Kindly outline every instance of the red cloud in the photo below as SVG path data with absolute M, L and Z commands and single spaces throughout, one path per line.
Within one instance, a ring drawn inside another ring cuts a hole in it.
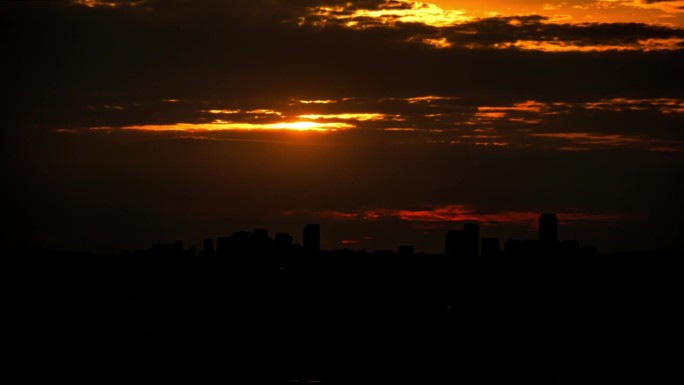
M 365 209 L 352 212 L 332 211 L 324 211 L 313 213 L 319 217 L 336 220 L 375 220 L 387 218 L 397 218 L 403 221 L 412 222 L 426 222 L 430 223 L 441 222 L 462 222 L 469 221 L 487 224 L 532 224 L 539 220 L 539 212 L 522 211 L 481 212 L 464 205 L 447 205 L 418 210 L 394 209 L 381 208 L 377 209 Z M 615 221 L 621 219 L 619 215 L 588 213 L 572 211 L 571 212 L 558 213 L 559 222 L 564 223 L 587 221 Z

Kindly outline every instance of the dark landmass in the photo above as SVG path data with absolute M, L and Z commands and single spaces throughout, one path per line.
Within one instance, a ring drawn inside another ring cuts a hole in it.
M 61 382 L 72 383 L 148 383 L 263 384 L 295 383 L 364 384 L 406 383 L 427 384 L 456 383 L 481 384 L 517 383 L 538 384 L 571 383 L 583 384 L 652 383 L 681 378 L 676 350 L 681 343 L 682 254 L 674 253 L 636 253 L 569 258 L 555 255 L 507 258 L 450 258 L 445 256 L 364 254 L 348 251 L 306 251 L 295 248 L 296 252 L 255 255 L 241 254 L 226 258 L 103 256 L 47 252 L 5 258 L 3 267 L 8 283 L 11 364 L 19 365 L 25 383 Z
M 5 253 L 3 270 L 9 284 L 9 318 L 13 363 L 19 366 L 26 382 L 113 383 L 285 384 L 290 383 L 365 384 L 413 383 L 418 384 L 490 384 L 513 383 L 538 384 L 599 384 L 656 383 L 681 377 L 675 350 L 684 341 L 680 311 L 684 254 L 676 252 L 641 252 L 597 254 L 596 248 L 558 239 L 558 224 L 554 214 L 541 214 L 539 240 L 507 241 L 502 251 L 498 238 L 480 238 L 476 223 L 446 233 L 444 255 L 415 254 L 412 245 L 399 246 L 398 251 L 320 250 L 320 226 L 306 225 L 300 247 L 289 234 L 277 233 L 272 239 L 264 228 L 204 241 L 201 250 L 178 241 L 115 256 L 35 250 L 25 246 Z

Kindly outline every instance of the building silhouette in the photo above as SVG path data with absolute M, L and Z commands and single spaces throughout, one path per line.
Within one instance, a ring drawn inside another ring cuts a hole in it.
M 203 242 L 203 247 L 201 253 L 202 256 L 215 256 L 214 241 L 213 239 L 204 239 Z
M 575 254 L 579 253 L 580 247 L 580 243 L 576 240 L 563 240 L 559 245 L 558 251 L 563 254 Z
M 481 255 L 489 257 L 490 256 L 497 256 L 500 252 L 500 243 L 499 238 L 494 238 L 490 237 L 488 238 L 482 238 L 481 243 Z
M 253 235 L 252 237 L 255 243 L 255 244 L 260 245 L 267 244 L 270 240 L 269 233 L 267 229 L 256 229 L 253 231 Z
M 414 246 L 410 245 L 400 245 L 398 249 L 398 254 L 401 256 L 410 256 L 414 255 Z
M 520 240 L 508 240 L 505 244 L 504 250 L 507 255 L 517 256 L 523 253 L 523 242 Z
M 309 224 L 305 226 L 303 233 L 303 247 L 306 251 L 310 251 L 314 252 L 320 250 L 320 226 L 317 224 Z
M 277 249 L 280 250 L 285 250 L 291 248 L 293 245 L 293 238 L 290 234 L 284 233 L 276 233 L 275 236 L 274 243 Z
M 545 244 L 554 244 L 558 242 L 558 221 L 555 213 L 541 213 L 539 220 L 539 241 Z
M 466 223 L 463 230 L 454 230 L 447 232 L 445 239 L 445 254 L 448 256 L 458 256 L 475 257 L 479 255 L 479 245 L 480 241 L 479 236 L 479 226 L 474 223 Z
M 475 257 L 479 255 L 480 238 L 480 234 L 479 227 L 476 223 L 467 223 L 464 225 L 465 247 L 465 255 L 469 257 Z

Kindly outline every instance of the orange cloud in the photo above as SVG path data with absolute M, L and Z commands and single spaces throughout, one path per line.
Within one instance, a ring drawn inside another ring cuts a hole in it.
M 531 134 L 531 136 L 549 138 L 564 139 L 580 145 L 600 145 L 617 146 L 633 144 L 642 142 L 642 139 L 633 137 L 629 137 L 617 134 L 599 134 L 575 132 L 568 132 L 566 133 L 547 133 Z
M 478 111 L 486 112 L 489 111 L 511 111 L 534 112 L 540 112 L 548 107 L 548 105 L 543 103 L 532 100 L 514 104 L 511 106 L 500 106 L 496 107 L 484 106 L 478 107 Z
M 426 44 L 430 45 L 436 48 L 449 48 L 453 46 L 453 43 L 449 42 L 446 38 L 442 37 L 443 38 L 431 38 L 423 39 L 422 42 Z
M 519 40 L 509 43 L 497 43 L 492 48 L 505 49 L 515 48 L 528 51 L 559 52 L 595 52 L 618 51 L 642 51 L 646 52 L 653 51 L 668 51 L 681 49 L 681 44 L 684 43 L 684 39 L 680 38 L 676 38 L 656 39 L 639 39 L 635 43 L 613 44 L 582 44 L 576 41 L 558 41 L 536 40 Z
M 396 115 L 389 116 L 389 115 L 377 113 L 344 113 L 340 114 L 310 114 L 300 115 L 297 117 L 301 119 L 320 120 L 330 120 L 334 119 L 339 120 L 347 120 L 370 121 L 395 120 L 400 119 L 400 117 Z
M 603 99 L 596 102 L 591 102 L 584 105 L 586 109 L 614 111 L 639 110 L 645 110 L 656 109 L 665 114 L 676 113 L 684 113 L 684 100 L 680 99 L 667 98 L 647 99 L 614 98 L 612 99 Z
M 174 131 L 187 132 L 220 131 L 255 131 L 259 130 L 266 131 L 277 131 L 281 130 L 298 131 L 310 131 L 327 132 L 354 128 L 354 126 L 346 123 L 325 123 L 306 121 L 285 122 L 264 124 L 246 123 L 235 123 L 218 120 L 212 123 L 203 124 L 181 123 L 166 125 L 143 125 L 122 127 L 121 130 L 151 131 L 156 132 Z
M 650 51 L 680 50 L 684 41 L 679 30 L 672 28 L 667 36 L 661 32 L 673 26 L 684 26 L 682 1 L 618 0 L 603 0 L 559 3 L 523 4 L 505 0 L 477 2 L 443 0 L 426 3 L 416 1 L 394 0 L 383 3 L 364 6 L 351 2 L 336 6 L 321 6 L 308 8 L 306 14 L 299 18 L 298 24 L 319 27 L 335 26 L 359 30 L 375 28 L 401 29 L 402 24 L 413 23 L 431 27 L 428 32 L 415 34 L 405 37 L 405 41 L 422 43 L 440 49 L 456 47 L 474 49 L 514 49 L 530 51 L 556 52 Z M 640 24 L 646 34 L 640 39 L 615 39 L 611 33 L 602 39 L 588 38 L 585 33 L 576 34 L 577 29 L 598 28 L 611 23 L 620 24 Z M 502 23 L 501 28 L 512 27 L 511 31 L 498 42 L 479 39 L 475 36 L 492 33 L 489 21 Z M 528 26 L 537 25 L 535 33 L 530 34 Z M 653 27 L 661 31 L 655 34 L 647 33 Z M 558 33 L 558 28 L 570 33 Z M 553 24 L 559 28 L 546 27 Z M 476 38 L 468 39 L 469 34 Z
M 73 0 L 73 4 L 85 6 L 91 8 L 100 7 L 115 8 L 119 7 L 124 6 L 134 7 L 139 5 L 145 3 L 146 0 L 127 0 L 123 1 L 119 0 L 118 1 L 96 0 Z
M 299 19 L 299 25 L 325 26 L 330 21 L 334 20 L 351 29 L 363 29 L 377 27 L 392 27 L 400 23 L 420 23 L 432 26 L 442 27 L 473 20 L 474 16 L 467 16 L 463 10 L 446 10 L 432 3 L 398 0 L 381 4 L 378 9 L 355 9 L 354 3 L 350 2 L 340 6 L 320 6 L 309 8 L 308 13 Z
M 337 103 L 337 101 L 335 100 L 299 100 L 299 103 L 306 104 L 330 104 Z

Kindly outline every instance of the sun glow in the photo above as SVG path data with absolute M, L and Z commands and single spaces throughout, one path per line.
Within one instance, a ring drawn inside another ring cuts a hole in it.
M 349 2 L 344 6 L 321 6 L 309 8 L 309 14 L 300 19 L 299 25 L 306 25 L 323 26 L 335 21 L 342 22 L 346 27 L 354 29 L 363 29 L 382 26 L 395 26 L 399 23 L 420 23 L 433 26 L 448 26 L 474 19 L 465 15 L 463 10 L 445 10 L 434 4 L 415 1 L 398 0 L 393 2 L 388 2 L 376 9 L 355 8 L 353 3 Z
M 303 121 L 287 122 L 264 124 L 244 123 L 235 123 L 218 120 L 212 123 L 202 124 L 179 123 L 168 125 L 142 125 L 121 127 L 125 130 L 147 131 L 158 132 L 172 131 L 193 132 L 220 131 L 279 131 L 283 130 L 296 131 L 304 131 L 327 132 L 354 128 L 355 126 L 344 123 L 324 123 L 308 121 Z

